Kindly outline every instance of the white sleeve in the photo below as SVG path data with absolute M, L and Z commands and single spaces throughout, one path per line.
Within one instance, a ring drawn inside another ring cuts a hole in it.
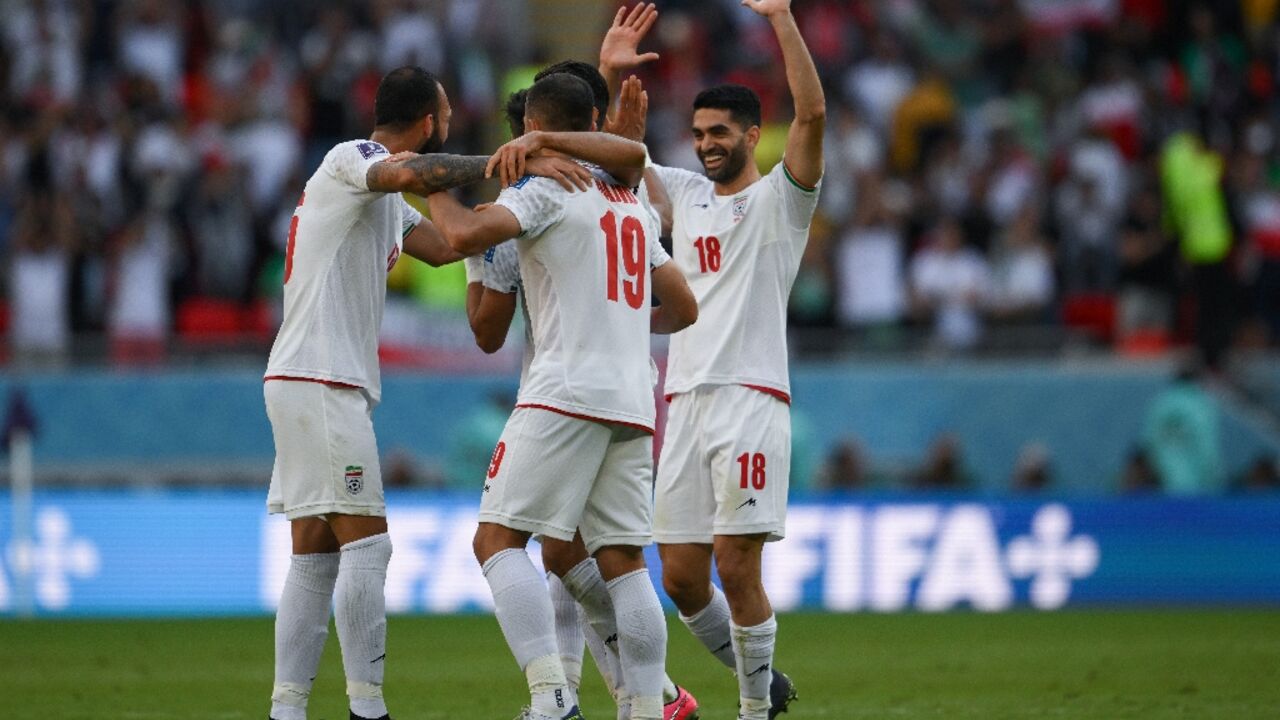
M 520 237 L 529 238 L 540 234 L 563 217 L 567 191 L 551 180 L 527 175 L 518 182 L 502 191 L 494 203 L 504 207 L 514 215 L 521 229 Z
M 663 166 L 654 164 L 652 168 L 657 175 L 667 193 L 670 200 L 675 206 L 683 205 L 685 197 L 691 188 L 696 188 L 704 176 L 682 169 Z
M 423 221 L 423 217 L 420 212 L 407 202 L 401 193 L 399 198 L 401 209 L 401 238 L 406 237 Z
M 649 261 L 651 269 L 655 269 L 661 267 L 671 260 L 671 258 L 657 237 L 649 239 Z
M 322 165 L 330 175 L 342 182 L 363 191 L 369 192 L 367 184 L 367 173 L 370 166 L 388 158 L 390 154 L 385 147 L 375 141 L 350 141 L 335 146 L 326 156 Z
M 809 227 L 816 209 L 820 193 L 821 181 L 812 188 L 806 188 L 794 179 L 786 169 L 784 160 L 776 165 L 766 178 L 780 198 L 789 225 L 799 231 Z
M 488 249 L 484 255 L 484 267 L 481 277 L 481 281 L 486 288 L 509 294 L 518 291 L 521 278 L 520 274 L 517 248 L 514 240 L 509 240 Z

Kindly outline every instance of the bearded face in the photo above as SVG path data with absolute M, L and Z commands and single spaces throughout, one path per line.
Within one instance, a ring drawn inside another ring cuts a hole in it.
M 697 148 L 697 154 L 707 177 L 714 182 L 721 183 L 730 183 L 742 173 L 749 159 L 749 153 L 745 135 L 739 137 L 738 142 L 727 147 L 717 144 L 707 148 L 701 147 Z

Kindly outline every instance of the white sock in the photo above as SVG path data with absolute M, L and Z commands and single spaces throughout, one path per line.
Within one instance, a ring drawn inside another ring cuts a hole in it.
M 625 684 L 631 701 L 631 717 L 635 720 L 661 720 L 663 715 L 662 689 L 665 672 L 667 633 L 665 618 L 655 589 L 647 569 L 641 569 L 615 578 L 607 583 L 615 611 Z
M 508 549 L 495 553 L 481 568 L 492 592 L 495 604 L 495 614 L 509 646 L 518 664 L 526 674 L 535 710 L 552 715 L 561 703 L 566 710 L 574 705 L 560 660 L 554 628 L 555 624 L 554 610 L 544 581 L 523 549 Z
M 560 579 L 552 573 L 547 573 L 547 582 L 554 611 L 556 639 L 560 654 L 561 663 L 568 683 L 576 692 L 581 683 L 582 665 L 585 641 L 581 614 L 578 603 L 566 589 Z
M 564 587 L 579 603 L 586 619 L 596 634 L 603 642 L 609 664 L 607 671 L 602 668 L 602 673 L 607 672 L 612 675 L 615 700 L 626 697 L 626 676 L 622 669 L 622 662 L 619 652 L 617 622 L 612 598 L 594 559 L 588 558 L 569 571 L 562 579 Z
M 674 701 L 678 694 L 678 690 L 676 686 L 669 676 L 664 671 L 663 678 L 662 696 L 664 704 Z
M 726 599 L 722 591 L 713 585 L 711 601 L 705 608 L 691 616 L 680 615 L 680 619 L 697 639 L 718 659 L 727 667 L 734 669 L 736 665 L 730 630 L 730 610 Z
M 386 654 L 386 622 L 384 588 L 387 568 L 393 550 L 389 535 L 383 533 L 361 539 L 342 546 L 335 592 L 335 619 L 341 647 L 351 712 L 362 718 L 379 718 L 387 714 L 382 689 Z
M 580 625 L 589 651 L 603 679 L 605 684 L 616 703 L 622 696 L 619 690 L 620 676 L 617 671 L 616 660 L 616 654 L 606 647 L 604 641 L 587 620 L 585 613 L 579 613 Z
M 275 675 L 270 716 L 276 720 L 306 720 L 307 701 L 328 634 L 330 611 L 339 565 L 339 553 L 293 554 L 276 616 L 275 629 Z
M 766 621 L 756 626 L 744 627 L 732 624 L 731 629 L 740 693 L 740 720 L 766 720 L 770 706 L 769 689 L 772 677 L 772 667 L 777 629 L 776 617 L 771 615 Z

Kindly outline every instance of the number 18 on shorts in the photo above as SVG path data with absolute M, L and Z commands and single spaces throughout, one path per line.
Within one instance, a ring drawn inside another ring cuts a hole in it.
M 669 410 L 666 431 L 658 468 L 654 511 L 655 539 L 661 543 L 711 543 L 714 535 L 745 535 L 765 533 L 771 541 L 784 537 L 790 461 L 790 418 L 788 405 L 776 397 L 740 385 L 706 386 L 674 396 Z

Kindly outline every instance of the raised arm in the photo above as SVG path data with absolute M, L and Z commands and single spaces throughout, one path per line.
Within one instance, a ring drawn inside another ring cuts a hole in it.
M 653 292 L 661 304 L 652 310 L 651 323 L 651 332 L 655 334 L 669 334 L 677 332 L 693 324 L 698 319 L 698 307 L 697 302 L 683 275 L 674 262 L 669 261 L 652 271 L 651 277 Z
M 653 52 L 638 54 L 638 46 L 657 20 L 658 12 L 654 3 L 641 2 L 629 9 L 620 7 L 602 42 L 598 67 L 608 86 L 610 98 L 618 98 L 622 74 L 642 64 L 659 59 L 659 55 Z
M 786 168 L 796 182 L 811 187 L 816 186 L 823 174 L 822 145 L 826 114 L 825 97 L 816 68 L 791 12 L 791 0 L 742 0 L 742 5 L 767 18 L 772 26 L 781 46 L 789 89 L 793 98 L 795 117 L 790 126 L 785 153 Z
M 521 228 L 514 214 L 506 208 L 499 205 L 492 205 L 478 212 L 464 206 L 447 193 L 437 192 L 427 198 L 433 220 L 449 246 L 455 251 L 464 255 L 475 255 L 495 245 L 520 234 Z

